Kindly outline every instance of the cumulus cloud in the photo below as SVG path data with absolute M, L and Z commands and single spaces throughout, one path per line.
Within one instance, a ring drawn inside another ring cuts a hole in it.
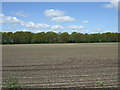
M 22 24 L 21 22 L 22 26 L 31 27 L 29 28 L 35 27 L 35 23 L 31 22 L 26 22 L 28 23 L 22 22 Z
M 71 22 L 75 21 L 75 19 L 69 16 L 62 16 L 60 17 L 55 17 L 51 19 L 52 21 L 57 22 Z
M 4 14 L 0 14 L 0 23 L 3 23 L 2 17 L 4 17 Z
M 5 17 L 6 21 L 10 22 L 11 23 L 20 23 L 22 21 L 20 20 L 15 17 Z
M 34 33 L 39 33 L 43 31 L 40 30 L 33 30 Z
M 41 32 L 42 29 L 50 29 L 54 32 L 59 32 L 56 30 L 60 30 L 64 29 L 64 27 L 60 25 L 51 25 L 44 23 L 40 23 L 30 22 L 32 21 L 28 22 L 25 22 L 15 17 L 7 16 L 3 15 L 5 14 L 0 14 L 0 17 L 4 18 L 2 19 L 4 20 L 0 21 L 2 23 L 8 23 L 19 24 L 25 28 L 28 28 L 32 30 L 32 32 L 37 33 Z M 23 29 L 23 31 L 29 31 L 27 29 Z M 9 28 L 12 29 L 12 27 Z M 13 28 L 15 28 L 14 26 Z
M 50 10 L 45 10 L 44 13 L 47 17 L 54 17 L 63 16 L 64 14 L 64 12 L 59 10 L 49 9 Z
M 78 30 L 71 30 L 71 32 L 78 32 Z
M 1 19 L 1 23 L 20 23 L 22 21 L 16 18 L 17 17 L 5 16 L 4 14 L 0 14 Z
M 89 30 L 71 30 L 71 34 L 73 32 L 84 33 L 89 33 Z
M 100 32 L 104 29 L 100 28 L 95 28 L 94 30 L 98 32 Z
M 31 30 L 29 30 L 24 28 L 23 30 L 24 32 L 29 31 Z M 21 31 L 21 30 L 20 29 L 20 31 Z
M 16 18 L 16 17 L 4 16 L 2 18 L 2 22 L 0 23 L 20 23 L 22 21 Z
M 103 28 L 97 27 L 98 28 L 94 28 L 90 29 L 88 33 L 100 33 L 105 31 Z
M 26 17 L 24 18 L 28 17 L 29 14 L 23 11 L 19 11 L 17 12 L 12 12 L 10 13 L 17 16 Z
M 29 28 L 42 28 L 40 29 L 50 28 L 50 25 L 46 24 L 36 23 L 32 22 L 28 22 L 24 23 L 26 22 L 21 22 L 21 25 Z
M 84 24 L 88 24 L 90 22 L 87 20 L 83 20 L 82 23 Z
M 49 16 L 51 21 L 63 23 L 64 22 L 71 22 L 75 21 L 75 19 L 69 16 L 65 16 L 65 12 L 63 11 L 52 9 L 48 9 L 50 10 L 45 10 L 44 13 L 48 18 Z
M 1 13 L 0 16 L 1 17 L 3 17 L 5 15 Z
M 102 7 L 109 8 L 118 8 L 118 3 L 120 0 L 111 0 L 109 4 L 102 5 L 104 6 Z
M 50 28 L 51 26 L 47 24 L 45 24 L 41 23 L 43 24 L 39 23 L 37 25 L 36 23 L 36 28 Z
M 52 32 L 57 33 L 59 32 L 56 30 L 52 30 Z
M 0 21 L 2 23 L 17 23 L 21 25 L 22 26 L 29 28 L 37 28 L 35 29 L 39 28 L 43 28 L 42 29 L 46 28 L 50 28 L 51 26 L 47 24 L 41 23 L 28 22 L 24 22 L 24 21 L 17 19 L 19 18 L 9 16 L 5 16 L 1 14 L 0 15 L 1 16 L 3 16 L 2 21 Z
M 84 26 L 80 25 L 76 26 L 78 25 L 72 25 L 67 27 L 69 28 L 67 29 L 76 30 L 80 30 L 86 28 Z
M 32 30 L 31 31 L 36 33 L 41 32 L 42 29 L 48 29 L 54 32 L 58 32 L 58 30 L 68 29 L 75 30 L 79 30 L 84 29 L 84 26 L 80 25 L 74 25 L 68 26 L 64 26 L 57 24 L 59 25 L 51 25 L 44 23 L 40 23 L 30 22 L 32 21 L 26 22 L 21 20 L 15 17 L 9 16 L 5 16 L 4 14 L 0 14 L 1 17 L 2 15 L 3 19 L 4 22 L 1 23 L 9 23 L 18 24 L 25 28 L 30 29 L 28 30 Z M 68 21 L 66 19 L 63 20 Z M 23 30 L 26 31 L 26 29 Z
M 64 27 L 60 25 L 53 25 L 52 27 L 51 25 L 51 30 L 60 30 L 64 29 Z

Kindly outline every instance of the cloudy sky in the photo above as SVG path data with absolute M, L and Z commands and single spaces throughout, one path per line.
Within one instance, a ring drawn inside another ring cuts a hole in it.
M 2 31 L 5 32 L 25 31 L 30 31 L 35 33 L 42 32 L 46 32 L 50 31 L 57 32 L 68 32 L 70 33 L 76 31 L 76 32 L 85 33 L 96 33 L 113 32 L 117 32 L 118 30 L 118 25 L 117 27 L 118 21 L 118 13 L 117 8 L 118 10 L 118 4 L 115 2 L 3 2 L 2 5 L 2 12 L 0 15 L 3 19 L 2 22 L 0 19 L 0 23 L 2 23 Z

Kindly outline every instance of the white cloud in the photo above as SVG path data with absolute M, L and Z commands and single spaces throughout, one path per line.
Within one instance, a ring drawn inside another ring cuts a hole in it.
M 89 30 L 85 29 L 87 30 L 83 29 L 81 30 L 71 30 L 71 34 L 73 32 L 84 33 L 89 33 Z
M 78 30 L 71 30 L 71 32 L 78 32 Z
M 106 31 L 102 28 L 92 28 L 94 29 L 90 29 L 88 33 L 100 33 Z
M 2 19 L 0 19 L 0 24 L 3 23 Z
M 19 11 L 17 12 L 12 12 L 10 13 L 17 16 L 26 17 L 24 18 L 28 17 L 29 14 L 23 11 Z
M 98 32 L 100 32 L 104 29 L 100 28 L 95 28 L 94 30 Z
M 17 17 L 5 16 L 4 14 L 0 14 L 1 19 L 0 22 L 1 23 L 20 23 L 22 21 L 16 18 Z
M 83 20 L 82 23 L 87 24 L 90 22 L 87 20 Z
M 61 22 L 59 23 L 64 22 L 71 22 L 75 21 L 75 18 L 73 18 L 69 16 L 65 16 L 65 12 L 63 11 L 52 9 L 48 9 L 50 10 L 45 10 L 44 13 L 47 17 L 50 17 L 50 20 L 56 22 Z
M 105 31 L 102 32 L 104 33 L 111 32 L 113 31 L 107 30 Z
M 22 21 L 20 20 L 15 17 L 9 17 L 7 18 L 9 22 L 16 23 L 20 23 Z
M 32 22 L 28 22 L 24 23 L 26 22 L 21 22 L 21 25 L 29 28 L 37 28 L 35 29 L 42 28 L 40 29 L 50 28 L 50 25 L 46 24 L 36 23 Z
M 118 3 L 120 0 L 111 0 L 109 4 L 102 5 L 104 6 L 102 7 L 109 8 L 118 8 Z
M 52 32 L 57 33 L 59 32 L 55 30 L 51 30 L 53 31 Z
M 64 29 L 64 27 L 60 25 L 53 25 L 52 27 L 51 25 L 51 30 L 60 30 Z
M 75 21 L 75 19 L 69 16 L 62 16 L 60 17 L 55 17 L 51 19 L 52 21 L 57 22 L 71 22 Z
M 5 15 L 1 13 L 0 16 L 1 17 L 3 17 Z
M 54 17 L 63 16 L 64 14 L 64 12 L 59 10 L 49 9 L 50 10 L 45 10 L 44 13 L 47 17 Z
M 24 28 L 23 30 L 24 32 L 27 31 L 31 31 Z M 20 31 L 21 31 L 21 30 L 20 29 Z
M 3 15 L 2 22 L 3 23 L 20 23 L 22 21 L 16 18 L 16 17 L 4 16 Z
M 31 32 L 35 33 L 39 33 L 43 31 L 39 30 L 34 30 Z
M 22 26 L 24 26 L 28 28 L 37 28 L 35 29 L 39 28 L 43 28 L 41 29 L 47 28 L 51 28 L 51 26 L 47 24 L 39 23 L 29 22 L 25 22 L 16 18 L 17 17 L 5 16 L 1 14 L 0 15 L 1 16 L 3 16 L 2 22 L 1 20 L 0 23 L 17 23 L 21 25 Z
M 68 29 L 76 30 L 80 30 L 86 28 L 84 26 L 80 25 L 79 26 L 75 25 L 70 25 L 72 26 L 68 26 Z
M 50 28 L 50 25 L 46 24 L 43 24 L 39 23 L 34 26 L 37 28 Z
M 4 17 L 4 14 L 1 13 L 0 16 L 0 23 L 3 23 L 2 17 Z
M 26 29 L 32 30 L 30 31 L 37 33 L 42 31 L 40 30 L 47 29 L 48 29 L 54 32 L 58 32 L 58 30 L 69 29 L 75 30 L 79 30 L 84 28 L 84 26 L 78 25 L 80 26 L 74 25 L 72 25 L 67 27 L 57 24 L 59 25 L 51 25 L 44 23 L 37 23 L 33 22 L 29 21 L 31 22 L 26 22 L 19 19 L 15 17 L 8 16 L 2 15 L 0 13 L 0 16 L 3 16 L 3 21 L 5 21 L 1 23 L 12 23 L 18 25 L 19 23 L 20 26 L 19 27 L 23 26 L 21 27 L 23 28 L 27 28 L 22 31 L 26 31 Z
M 21 22 L 21 25 L 26 27 L 31 28 L 35 27 L 35 24 L 32 22 Z

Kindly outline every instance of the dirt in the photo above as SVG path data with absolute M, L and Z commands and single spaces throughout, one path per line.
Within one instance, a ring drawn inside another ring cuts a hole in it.
M 94 44 L 90 43 L 91 44 L 87 44 L 83 43 L 85 44 L 34 44 L 28 45 L 30 44 L 22 45 L 3 45 L 2 48 L 3 52 L 2 53 L 3 77 L 3 81 L 7 79 L 8 76 L 16 76 L 21 86 L 26 87 L 33 87 L 37 88 L 46 87 L 60 88 L 69 87 L 100 87 L 99 83 L 97 82 L 101 82 L 107 87 L 117 87 L 118 81 L 118 44 L 116 43 L 98 43 Z

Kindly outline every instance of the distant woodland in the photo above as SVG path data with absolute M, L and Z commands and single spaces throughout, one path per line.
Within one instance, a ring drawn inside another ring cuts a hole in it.
M 118 42 L 119 38 L 118 40 L 118 36 L 120 35 L 120 33 L 111 33 L 113 32 L 102 33 L 90 34 L 84 33 L 86 34 L 74 32 L 70 34 L 66 32 L 61 33 L 49 32 L 44 32 L 36 33 L 28 32 L 18 31 L 14 33 L 12 32 L 1 32 L 0 34 L 2 35 L 0 35 L 2 39 L 1 39 L 2 44 L 32 44 L 47 43 L 91 43 L 106 42 Z

